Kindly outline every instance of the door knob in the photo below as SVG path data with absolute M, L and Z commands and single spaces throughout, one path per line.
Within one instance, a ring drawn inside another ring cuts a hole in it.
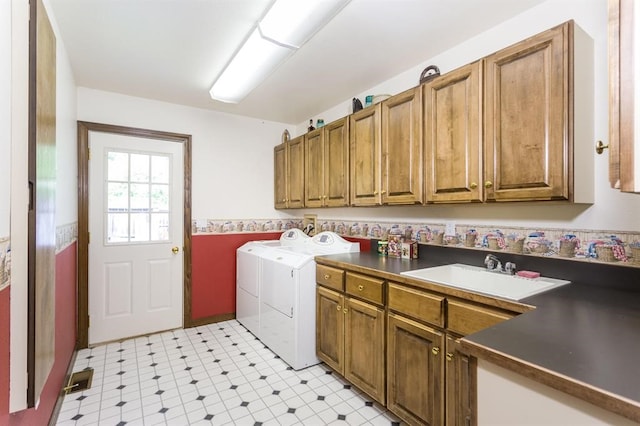
M 177 247 L 174 247 L 170 250 L 175 254 L 177 254 L 179 252 L 179 248 L 176 246 Z

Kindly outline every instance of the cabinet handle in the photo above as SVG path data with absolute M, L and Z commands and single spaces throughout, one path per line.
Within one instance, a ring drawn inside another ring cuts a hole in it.
M 347 308 L 344 308 L 343 311 L 344 315 L 345 314 L 348 312 Z
M 378 195 L 378 191 L 374 191 L 373 194 L 374 195 Z
M 381 193 L 382 195 L 386 194 L 386 190 L 382 190 Z
M 479 185 L 475 182 L 471 182 L 469 186 L 470 186 L 471 189 L 476 189 L 478 186 Z
M 486 189 L 487 188 L 491 188 L 493 185 L 494 184 L 490 181 L 486 181 L 484 185 Z
M 331 277 L 330 276 L 329 274 L 325 274 L 324 277 L 325 280 L 327 280 Z
M 452 361 L 454 358 L 454 353 L 450 352 L 447 352 L 446 357 L 447 361 Z
M 364 290 L 364 286 L 363 285 L 359 285 L 358 288 L 359 291 L 363 291 Z
M 432 350 L 433 355 L 438 355 L 440 351 L 440 348 L 438 347 L 433 347 Z
M 340 305 L 337 305 L 337 311 L 340 311 L 342 308 Z

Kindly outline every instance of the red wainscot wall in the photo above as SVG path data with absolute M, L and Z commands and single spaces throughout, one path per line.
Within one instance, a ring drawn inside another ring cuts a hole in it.
M 237 233 L 196 235 L 192 237 L 192 260 L 191 319 L 195 325 L 208 323 L 233 318 L 235 314 L 236 268 L 236 250 L 246 242 L 258 240 L 272 240 L 279 239 L 282 231 L 265 233 Z M 370 240 L 359 238 L 345 237 L 348 241 L 359 242 L 361 251 L 370 251 Z
M 42 392 L 38 406 L 12 414 L 8 414 L 9 404 L 9 340 L 10 324 L 9 287 L 0 293 L 0 426 L 24 426 L 47 425 L 51 417 L 55 405 L 65 383 L 67 372 L 75 350 L 77 321 L 76 320 L 77 244 L 75 242 L 56 255 L 55 299 L 55 357 L 54 364 Z

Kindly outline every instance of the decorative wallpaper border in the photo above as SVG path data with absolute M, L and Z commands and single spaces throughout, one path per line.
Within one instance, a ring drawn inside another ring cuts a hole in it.
M 76 222 L 56 227 L 56 249 L 55 253 L 58 254 L 76 241 L 78 236 L 78 226 L 77 222 Z
M 446 224 L 441 223 L 348 221 L 337 219 L 317 218 L 319 231 L 329 230 L 344 236 L 349 236 L 374 239 L 382 239 L 392 235 L 398 235 L 424 243 L 480 249 L 575 260 L 605 262 L 640 267 L 640 232 L 623 232 L 619 231 L 516 227 L 503 227 L 487 225 L 477 226 L 465 224 L 456 224 L 455 235 L 445 235 Z M 227 220 L 201 219 L 193 221 L 193 235 L 237 232 L 269 232 L 289 229 L 294 227 L 302 229 L 303 219 L 257 219 Z
M 0 291 L 9 286 L 11 281 L 11 256 L 10 237 L 0 237 Z

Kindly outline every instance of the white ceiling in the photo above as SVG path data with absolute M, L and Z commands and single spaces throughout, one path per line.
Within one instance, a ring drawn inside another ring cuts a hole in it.
M 541 2 L 535 0 L 353 0 L 331 21 L 241 102 L 234 105 L 211 100 L 208 92 L 214 80 L 273 0 L 49 0 L 74 72 L 76 84 L 80 86 L 275 121 L 296 124 L 425 61 L 439 53 Z

